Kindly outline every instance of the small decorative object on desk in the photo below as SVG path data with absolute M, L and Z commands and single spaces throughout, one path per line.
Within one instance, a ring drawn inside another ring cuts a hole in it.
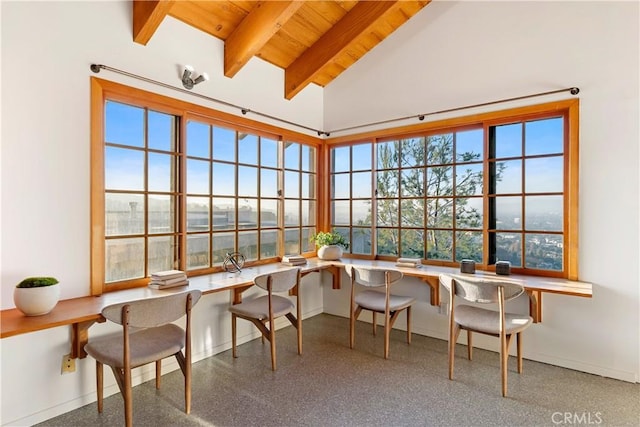
M 413 258 L 399 257 L 396 262 L 396 266 L 401 267 L 413 268 L 417 268 L 421 266 L 421 259 L 419 258 Z
M 185 272 L 178 270 L 169 270 L 153 273 L 151 275 L 151 280 L 148 286 L 153 289 L 165 289 L 175 287 L 188 285 L 189 283 Z
M 460 261 L 460 269 L 461 273 L 474 274 L 475 272 L 475 261 L 467 259 L 465 259 Z
M 495 265 L 495 270 L 496 274 L 501 275 L 510 275 L 510 262 L 508 261 L 497 261 Z
M 303 265 L 307 264 L 307 262 L 306 258 L 302 257 L 301 255 L 295 254 L 285 254 L 282 258 L 281 263 L 287 265 L 292 266 Z
M 241 272 L 245 262 L 245 258 L 244 255 L 238 252 L 232 253 L 226 253 L 226 257 L 223 263 L 224 269 L 228 272 L 234 273 L 237 272 Z
M 46 314 L 52 311 L 59 299 L 60 293 L 60 288 L 59 281 L 53 277 L 30 277 L 21 281 L 14 290 L 13 298 L 17 309 L 27 316 L 37 316 Z

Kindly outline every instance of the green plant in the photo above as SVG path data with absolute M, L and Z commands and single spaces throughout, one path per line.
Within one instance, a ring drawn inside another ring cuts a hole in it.
M 21 281 L 16 287 L 19 288 L 32 288 L 50 286 L 60 283 L 57 279 L 53 277 L 29 277 Z
M 348 250 L 349 244 L 344 237 L 344 236 L 336 232 L 319 232 L 311 237 L 311 241 L 314 241 L 317 247 L 327 246 L 332 245 L 337 245 L 342 247 Z

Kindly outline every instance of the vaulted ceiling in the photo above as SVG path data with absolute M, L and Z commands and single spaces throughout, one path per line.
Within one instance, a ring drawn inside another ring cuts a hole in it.
M 256 56 L 285 70 L 284 98 L 291 99 L 311 82 L 324 87 L 427 5 L 431 0 L 413 1 L 272 1 L 227 0 L 205 1 L 177 0 L 133 0 L 133 31 L 134 41 L 146 45 L 164 19 L 168 15 L 224 41 L 224 75 L 232 78 L 252 57 Z

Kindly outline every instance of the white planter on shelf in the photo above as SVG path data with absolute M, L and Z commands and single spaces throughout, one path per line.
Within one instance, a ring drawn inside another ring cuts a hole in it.
M 16 308 L 27 316 L 37 316 L 46 314 L 52 311 L 59 300 L 60 294 L 60 284 L 29 288 L 15 288 L 13 297 Z
M 336 260 L 343 256 L 343 248 L 338 245 L 327 245 L 319 248 L 317 252 L 318 258 L 325 260 Z

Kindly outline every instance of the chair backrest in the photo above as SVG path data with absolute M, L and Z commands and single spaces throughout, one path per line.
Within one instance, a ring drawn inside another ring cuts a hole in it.
M 118 324 L 122 324 L 122 306 L 129 305 L 129 326 L 139 328 L 149 328 L 167 324 L 179 319 L 187 313 L 187 311 L 197 303 L 201 296 L 201 290 L 192 290 L 190 291 L 169 295 L 113 304 L 103 308 L 102 315 L 107 319 Z M 191 302 L 189 308 L 187 306 L 188 295 L 191 295 Z
M 456 275 L 452 275 L 440 274 L 439 279 L 441 284 L 450 291 L 454 289 L 456 295 L 470 302 L 481 303 L 495 303 L 499 301 L 498 292 L 498 287 L 502 287 L 504 291 L 504 302 L 513 299 L 521 295 L 524 291 L 523 286 L 516 283 L 486 278 L 480 278 L 464 277 Z
M 257 276 L 254 280 L 254 284 L 263 289 L 268 290 L 268 283 L 270 277 L 272 281 L 272 292 L 287 292 L 299 283 L 300 269 L 296 267 L 296 268 L 283 269 Z
M 388 273 L 389 277 L 389 284 L 395 283 L 403 278 L 403 273 L 397 270 L 391 269 L 369 268 L 357 267 L 353 265 L 348 265 L 345 269 L 348 275 L 358 283 L 364 286 L 373 287 L 385 286 L 386 283 L 385 278 L 385 273 Z

